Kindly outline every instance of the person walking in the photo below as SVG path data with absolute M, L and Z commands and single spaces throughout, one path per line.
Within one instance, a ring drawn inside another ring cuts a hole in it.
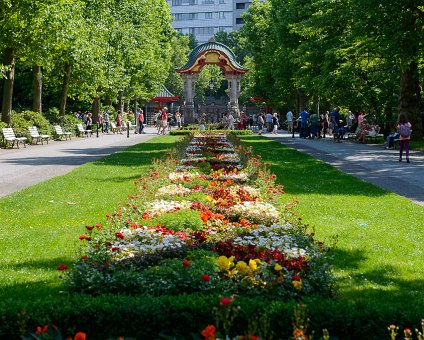
M 399 115 L 397 126 L 400 135 L 399 138 L 400 145 L 399 158 L 399 162 L 402 162 L 402 158 L 403 150 L 405 150 L 405 154 L 407 163 L 410 163 L 409 156 L 409 145 L 410 137 L 412 130 L 411 131 L 412 126 L 404 112 L 401 112 Z
M 279 114 L 275 113 L 273 115 L 273 128 L 272 133 L 274 134 L 278 134 L 278 128 L 279 124 L 278 115 Z
M 308 128 L 308 122 L 309 114 L 307 110 L 307 107 L 305 107 L 303 111 L 300 114 L 301 125 L 300 126 L 300 138 L 306 138 L 308 135 L 309 137 Z
M 259 135 L 261 135 L 263 130 L 264 124 L 264 122 L 263 113 L 260 113 L 257 118 L 258 132 Z
M 109 114 L 106 110 L 103 117 L 103 120 L 105 124 L 105 133 L 108 134 L 109 134 L 109 130 L 110 118 Z
M 103 118 L 102 114 L 100 112 L 97 118 L 97 130 L 101 129 L 101 132 L 104 133 Z
M 341 143 L 340 139 L 339 130 L 340 117 L 339 113 L 340 111 L 340 107 L 337 106 L 331 113 L 331 125 L 333 137 L 333 142 L 336 142 Z
M 273 129 L 273 115 L 269 112 L 268 111 L 265 115 L 265 119 L 267 130 L 267 132 L 271 132 Z
M 117 129 L 117 133 L 122 134 L 122 120 L 121 111 L 119 111 L 118 110 L 117 115 L 115 120 Z
M 137 120 L 138 120 L 139 134 L 143 134 L 145 133 L 144 130 L 144 115 L 143 110 L 140 109 L 139 112 Z
M 288 133 L 292 133 L 293 131 L 293 114 L 291 110 L 289 110 L 286 114 L 287 123 Z

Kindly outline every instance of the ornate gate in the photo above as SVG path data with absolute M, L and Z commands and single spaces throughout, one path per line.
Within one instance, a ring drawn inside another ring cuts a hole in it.
M 185 123 L 193 123 L 195 120 L 195 111 L 193 99 L 195 95 L 195 83 L 204 65 L 215 65 L 219 66 L 228 82 L 229 96 L 228 110 L 233 112 L 236 118 L 239 114 L 239 110 L 238 99 L 240 95 L 240 82 L 244 75 L 248 70 L 237 63 L 235 56 L 231 49 L 225 45 L 221 43 L 213 41 L 208 42 L 200 45 L 193 49 L 186 64 L 176 70 L 181 76 L 184 81 L 184 103 L 182 107 Z

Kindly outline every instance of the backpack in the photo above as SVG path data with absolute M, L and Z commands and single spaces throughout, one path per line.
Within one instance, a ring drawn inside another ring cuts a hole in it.
M 411 133 L 411 128 L 410 130 L 409 124 L 405 123 L 407 124 L 402 124 L 400 125 L 400 129 L 399 131 L 401 136 L 404 137 L 409 137 Z

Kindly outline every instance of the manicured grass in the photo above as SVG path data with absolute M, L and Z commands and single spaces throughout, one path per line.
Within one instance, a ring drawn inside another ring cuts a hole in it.
M 297 209 L 304 222 L 314 227 L 318 239 L 330 242 L 336 237 L 337 243 L 334 252 L 334 272 L 339 281 L 340 288 L 338 298 L 356 303 L 361 302 L 375 304 L 385 308 L 396 305 L 400 308 L 416 308 L 424 313 L 424 297 L 421 290 L 424 285 L 424 257 L 422 246 L 424 239 L 424 208 L 402 197 L 376 187 L 363 181 L 342 173 L 336 169 L 311 157 L 307 156 L 274 141 L 261 137 L 240 137 L 246 143 L 253 146 L 254 153 L 260 153 L 264 161 L 270 165 L 271 169 L 277 176 L 278 181 L 286 187 L 286 201 L 291 201 L 296 197 L 300 202 Z
M 117 207 L 127 203 L 128 196 L 136 191 L 133 181 L 146 173 L 146 169 L 152 165 L 152 157 L 161 158 L 173 144 L 177 137 L 157 137 L 152 141 L 146 142 L 91 163 L 84 165 L 61 177 L 57 177 L 0 199 L 0 221 L 1 226 L 0 245 L 1 260 L 0 267 L 0 300 L 23 301 L 39 298 L 54 298 L 63 288 L 59 277 L 61 273 L 55 268 L 60 264 L 68 264 L 79 255 L 78 249 L 83 243 L 77 239 L 79 235 L 85 232 L 85 226 L 105 222 L 105 214 L 115 212 Z

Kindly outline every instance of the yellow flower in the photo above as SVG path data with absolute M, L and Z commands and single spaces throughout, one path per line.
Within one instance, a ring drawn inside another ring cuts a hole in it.
M 248 272 L 249 270 L 249 268 L 246 262 L 242 261 L 238 261 L 240 262 L 237 262 L 236 269 L 237 269 L 239 273 L 244 274 Z
M 299 291 L 302 289 L 302 281 L 292 281 L 292 283 L 295 289 Z
M 256 270 L 257 268 L 258 263 L 254 260 L 250 259 L 249 262 L 249 266 L 252 270 Z
M 282 266 L 277 263 L 274 267 L 274 270 L 278 271 L 278 272 L 282 270 L 284 268 Z
M 234 266 L 233 260 L 234 262 L 234 257 L 227 258 L 226 256 L 220 256 L 217 260 L 217 264 L 221 271 L 222 270 L 226 271 L 228 270 L 232 267 Z
M 213 198 L 209 195 L 207 195 L 205 199 L 207 202 L 212 202 L 213 200 Z

